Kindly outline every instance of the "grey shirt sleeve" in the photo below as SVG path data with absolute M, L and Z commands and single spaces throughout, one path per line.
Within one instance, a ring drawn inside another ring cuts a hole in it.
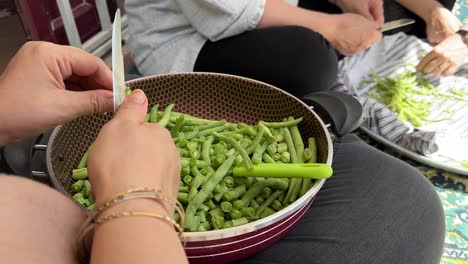
M 255 28 L 262 17 L 266 0 L 174 0 L 191 24 L 200 34 L 212 41 L 216 41 L 225 38 L 236 35 Z

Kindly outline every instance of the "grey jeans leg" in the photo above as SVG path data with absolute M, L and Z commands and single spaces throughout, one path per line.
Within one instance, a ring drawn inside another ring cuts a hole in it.
M 418 171 L 405 163 L 368 145 L 353 135 L 348 135 L 335 142 L 335 150 L 333 166 L 334 174 L 321 189 L 311 207 L 291 231 L 282 239 L 270 247 L 254 256 L 239 263 L 248 264 L 284 263 L 293 264 L 298 263 L 337 264 L 341 263 L 352 264 L 394 264 L 398 263 L 417 264 L 434 264 L 439 263 L 443 248 L 445 233 L 445 225 L 443 209 L 436 193 L 430 182 Z

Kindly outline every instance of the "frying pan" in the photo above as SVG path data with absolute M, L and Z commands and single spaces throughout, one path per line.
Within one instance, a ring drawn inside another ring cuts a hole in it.
M 288 116 L 304 117 L 299 127 L 303 138 L 316 137 L 318 162 L 331 165 L 333 154 L 332 140 L 329 128 L 338 136 L 344 135 L 359 126 L 362 112 L 359 102 L 348 96 L 330 92 L 312 95 L 302 101 L 295 97 L 273 86 L 250 79 L 229 75 L 210 73 L 180 73 L 141 78 L 126 83 L 134 89 L 141 89 L 146 93 L 150 105 L 158 104 L 163 107 L 174 102 L 176 111 L 207 119 L 225 119 L 230 122 L 242 122 L 255 125 L 259 120 L 270 121 L 279 121 Z M 185 232 L 183 238 L 186 242 L 185 251 L 191 263 L 229 263 L 249 256 L 267 247 L 286 234 L 308 209 L 317 193 L 326 180 L 317 180 L 309 191 L 292 204 L 270 216 L 247 224 L 227 229 L 203 232 Z M 50 179 L 56 189 L 71 197 L 71 172 L 78 164 L 83 154 L 96 137 L 101 127 L 112 118 L 112 112 L 82 117 L 56 128 L 52 134 L 46 152 L 47 166 Z M 331 123 L 326 124 L 308 104 L 314 105 L 315 109 Z

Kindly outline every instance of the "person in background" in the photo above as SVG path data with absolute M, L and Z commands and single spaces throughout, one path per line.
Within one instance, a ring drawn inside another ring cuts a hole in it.
M 245 264 L 287 263 L 292 264 L 314 263 L 329 264 L 343 263 L 350 264 L 376 263 L 383 264 L 405 263 L 418 264 L 435 264 L 440 262 L 445 235 L 444 213 L 439 199 L 431 183 L 415 168 L 368 145 L 353 135 L 348 135 L 334 141 L 333 176 L 325 182 L 311 206 L 287 235 L 266 249 L 238 263 Z M 32 136 L 83 115 L 112 110 L 112 73 L 101 60 L 79 49 L 40 42 L 28 42 L 17 54 L 0 77 L 0 147 L 21 138 Z M 180 157 L 168 131 L 159 125 L 144 122 L 149 103 L 143 91 L 135 90 L 128 96 L 115 115 L 100 131 L 93 145 L 88 162 L 88 170 L 97 209 L 117 194 L 138 187 L 160 190 L 171 200 L 176 200 L 180 176 Z M 79 263 L 75 248 L 80 228 L 87 217 L 86 212 L 69 198 L 45 185 L 18 177 L 0 175 L 0 255 L 5 263 L 24 264 L 28 263 L 67 264 Z M 188 263 L 187 258 L 173 225 L 156 217 L 131 216 L 112 219 L 95 227 L 90 260 L 86 259 L 83 263 L 101 264 Z M 98 217 L 98 221 L 116 213 L 137 210 L 161 216 L 173 217 L 174 209 L 154 200 L 141 198 L 124 201 L 103 211 Z
M 468 24 L 463 25 L 451 11 L 456 1 L 454 0 L 384 0 L 384 12 L 385 22 L 391 21 L 403 18 L 411 18 L 417 20 L 414 24 L 390 31 L 384 34 L 393 34 L 399 32 L 404 32 L 422 39 L 427 39 L 434 47 L 432 51 L 423 57 L 416 68 L 421 72 L 447 76 L 452 75 L 464 62 L 468 55 Z M 318 0 L 314 1 L 308 0 L 299 0 L 299 5 L 311 9 L 333 14 L 338 14 L 342 12 L 352 12 L 354 8 L 348 7 L 349 2 L 345 0 Z M 366 13 L 362 11 L 360 13 L 371 20 L 374 15 L 370 12 Z
M 138 69 L 144 76 L 172 72 L 214 72 L 231 74 L 251 78 L 271 84 L 291 93 L 299 98 L 310 93 L 329 89 L 336 79 L 337 69 L 337 56 L 335 50 L 344 55 L 354 55 L 364 50 L 381 38 L 380 28 L 384 20 L 382 0 L 347 0 L 346 10 L 351 11 L 344 14 L 327 14 L 293 6 L 280 0 L 239 0 L 233 1 L 211 0 L 126 0 L 125 5 L 129 25 L 130 37 L 129 45 Z

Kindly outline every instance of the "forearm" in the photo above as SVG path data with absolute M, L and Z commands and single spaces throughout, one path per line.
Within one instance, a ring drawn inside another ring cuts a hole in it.
M 135 264 L 144 263 L 187 263 L 187 259 L 174 227 L 163 220 L 149 217 L 131 216 L 112 220 L 96 228 L 93 243 L 91 264 L 100 264 L 109 263 L 118 264 L 131 263 Z M 127 211 L 148 211 L 161 214 L 167 214 L 162 207 L 153 201 L 141 200 L 134 200 L 125 202 L 111 209 L 107 213 Z
M 428 21 L 430 21 L 432 14 L 435 10 L 440 8 L 444 8 L 438 1 L 434 0 L 416 0 L 418 1 L 412 0 L 394 0 L 396 1 L 417 15 L 427 22 Z
M 266 4 L 263 15 L 257 27 L 258 28 L 263 28 L 279 26 L 297 25 L 302 26 L 323 34 L 323 30 L 329 29 L 332 25 L 331 21 L 333 16 L 323 13 L 308 10 L 290 5 L 280 0 L 266 0 Z

